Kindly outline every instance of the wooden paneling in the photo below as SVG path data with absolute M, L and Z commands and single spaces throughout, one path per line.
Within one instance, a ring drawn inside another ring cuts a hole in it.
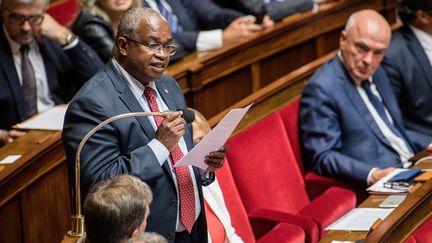
M 21 224 L 20 213 L 19 200 L 18 198 L 14 198 L 1 207 L 0 208 L 0 242 L 8 243 L 9 242 L 21 242 Z

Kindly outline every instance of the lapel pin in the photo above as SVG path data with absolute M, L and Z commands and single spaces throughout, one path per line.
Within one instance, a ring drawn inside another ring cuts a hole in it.
M 168 90 L 166 89 L 164 89 L 164 91 L 167 95 L 168 94 Z

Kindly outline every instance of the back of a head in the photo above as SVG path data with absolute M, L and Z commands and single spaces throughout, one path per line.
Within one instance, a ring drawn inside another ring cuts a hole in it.
M 127 243 L 167 243 L 167 241 L 163 236 L 153 232 L 142 232 L 128 240 Z
M 121 242 L 127 239 L 132 231 L 140 227 L 148 210 L 148 206 L 152 200 L 152 195 L 149 186 L 139 179 L 129 175 L 120 175 L 110 180 L 101 181 L 94 185 L 87 196 L 84 203 L 83 212 L 85 219 L 85 226 L 87 242 L 96 243 L 114 243 Z
M 398 3 L 397 8 L 397 12 L 400 18 L 404 24 L 408 24 L 412 23 L 412 21 L 416 19 L 416 11 L 418 10 L 422 10 L 424 11 L 432 14 L 432 0 L 399 0 Z

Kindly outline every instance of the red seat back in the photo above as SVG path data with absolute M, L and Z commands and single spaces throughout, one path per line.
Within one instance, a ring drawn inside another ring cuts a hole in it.
M 295 214 L 305 206 L 310 201 L 306 191 L 305 185 L 302 173 L 298 167 L 287 137 L 285 127 L 279 113 L 275 112 L 244 131 L 229 139 L 227 143 L 229 148 L 227 155 L 235 183 L 245 206 L 246 210 L 250 212 L 256 209 L 271 209 Z
M 219 182 L 224 198 L 225 203 L 231 218 L 232 224 L 237 234 L 241 237 L 244 242 L 255 242 L 255 238 L 245 209 L 241 200 L 232 176 L 227 159 L 224 165 L 221 169 L 216 172 L 216 176 Z
M 50 2 L 50 5 L 47 11 L 51 16 L 64 26 L 69 26 L 74 19 L 79 10 L 79 6 L 76 0 L 55 0 Z
M 300 139 L 299 130 L 299 114 L 300 98 L 297 98 L 287 106 L 279 111 L 285 126 L 290 143 L 294 154 L 299 167 L 303 174 L 305 174 L 304 164 L 302 159 Z

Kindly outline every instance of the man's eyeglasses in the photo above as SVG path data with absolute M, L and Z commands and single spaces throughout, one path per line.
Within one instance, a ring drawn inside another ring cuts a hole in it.
M 144 46 L 149 50 L 149 51 L 154 53 L 163 49 L 163 50 L 171 56 L 175 54 L 176 52 L 176 46 L 172 45 L 173 44 L 165 45 L 164 45 L 156 43 L 150 43 L 148 44 L 138 41 L 135 40 L 125 36 L 123 36 L 124 38 L 128 40 Z
M 25 21 L 27 21 L 32 25 L 37 25 L 42 23 L 44 16 L 43 14 L 37 15 L 32 15 L 28 16 L 22 15 L 8 11 L 7 10 L 9 20 L 12 24 L 19 25 L 21 25 L 25 23 Z

